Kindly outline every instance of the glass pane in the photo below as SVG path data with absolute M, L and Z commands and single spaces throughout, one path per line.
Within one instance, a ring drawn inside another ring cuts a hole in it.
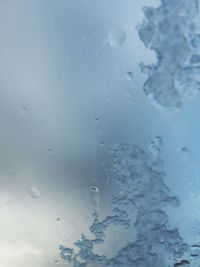
M 5 267 L 71 267 L 159 267 L 200 266 L 200 197 L 199 163 L 200 156 L 199 129 L 200 99 L 200 35 L 199 0 L 83 0 L 62 0 L 56 1 L 26 0 L 9 0 L 0 2 L 0 59 L 0 204 L 0 266 Z

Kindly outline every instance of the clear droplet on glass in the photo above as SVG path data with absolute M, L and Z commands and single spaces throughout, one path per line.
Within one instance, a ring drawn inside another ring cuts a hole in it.
M 40 192 L 36 187 L 32 187 L 30 191 L 30 196 L 33 198 L 38 199 L 40 196 Z
M 99 208 L 99 189 L 97 187 L 93 186 L 89 189 L 89 199 L 93 210 L 98 212 Z
M 127 71 L 129 72 L 126 72 L 125 76 L 126 80 L 131 81 L 133 80 L 133 73 L 131 71 Z

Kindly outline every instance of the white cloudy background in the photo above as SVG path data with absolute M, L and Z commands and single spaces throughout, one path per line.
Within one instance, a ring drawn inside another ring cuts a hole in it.
M 0 4 L 0 154 L 0 267 L 38 267 L 69 266 L 59 258 L 58 244 L 71 245 L 88 226 L 91 220 L 90 186 L 98 186 L 100 198 L 100 209 L 102 214 L 112 191 L 107 185 L 101 163 L 104 158 L 107 143 L 133 142 L 146 149 L 150 141 L 157 135 L 162 136 L 164 143 L 163 156 L 167 173 L 166 182 L 174 194 L 180 198 L 182 205 L 176 210 L 170 210 L 172 224 L 179 227 L 182 236 L 189 242 L 198 241 L 200 230 L 200 184 L 199 180 L 200 170 L 200 129 L 199 124 L 200 104 L 200 95 L 190 98 L 180 110 L 170 113 L 155 107 L 141 89 L 146 77 L 140 73 L 139 63 L 143 60 L 146 64 L 155 62 L 155 56 L 153 52 L 146 49 L 137 34 L 136 25 L 143 20 L 142 5 L 159 6 L 159 0 L 118 0 L 54 0 L 2 0 Z

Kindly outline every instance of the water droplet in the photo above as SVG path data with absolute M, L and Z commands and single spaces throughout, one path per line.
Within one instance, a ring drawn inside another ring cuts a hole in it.
M 101 145 L 99 146 L 104 146 L 105 143 L 103 141 L 99 143 Z
M 94 186 L 90 188 L 89 193 L 89 199 L 93 210 L 97 211 L 98 213 L 99 207 L 99 189 L 96 187 Z
M 53 152 L 52 148 L 48 148 L 48 152 L 51 156 L 53 153 Z
M 126 39 L 126 32 L 122 31 L 124 30 L 118 29 L 112 29 L 108 34 L 107 38 L 107 42 L 110 46 L 110 47 L 114 48 L 118 48 L 122 46 L 125 43 Z
M 125 77 L 128 81 L 132 81 L 133 79 L 133 73 L 131 71 L 127 71 L 129 72 L 126 72 Z
M 99 122 L 99 118 L 95 118 L 95 122 L 98 123 Z
M 32 187 L 30 191 L 30 196 L 33 198 L 38 199 L 40 196 L 40 192 L 36 187 Z
M 96 187 L 92 187 L 89 189 L 93 192 L 99 192 L 99 189 Z

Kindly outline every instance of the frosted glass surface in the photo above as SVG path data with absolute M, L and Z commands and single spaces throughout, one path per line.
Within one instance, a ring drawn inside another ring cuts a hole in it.
M 199 0 L 47 0 L 2 0 L 0 6 L 0 158 L 0 267 L 155 267 L 200 266 L 200 128 L 199 124 L 200 110 L 200 29 Z

